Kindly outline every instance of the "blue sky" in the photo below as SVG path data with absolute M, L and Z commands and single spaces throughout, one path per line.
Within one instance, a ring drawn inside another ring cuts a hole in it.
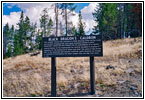
M 15 27 L 16 28 L 17 28 L 17 24 L 19 21 L 20 16 L 22 9 L 24 12 L 24 16 L 28 16 L 30 18 L 30 22 L 33 23 L 37 22 L 38 29 L 40 26 L 40 22 L 39 20 L 41 15 L 44 8 L 48 8 L 49 10 L 49 17 L 52 18 L 53 21 L 55 21 L 55 17 L 54 17 L 55 15 L 54 10 L 52 6 L 52 3 L 42 3 L 36 2 L 38 3 L 32 2 L 34 3 L 29 2 L 31 3 L 27 2 L 29 3 L 3 3 L 3 26 L 7 23 L 9 23 L 10 26 L 14 25 Z M 91 31 L 93 27 L 96 23 L 94 21 L 92 14 L 93 11 L 95 10 L 98 3 L 94 3 L 96 2 L 92 3 L 75 3 L 76 7 L 77 6 L 74 13 L 75 13 L 75 16 L 68 15 L 69 21 L 73 23 L 73 25 L 77 27 L 78 23 L 78 12 L 81 11 L 82 15 L 82 20 L 85 24 L 85 32 L 87 32 Z M 64 21 L 63 17 L 60 14 L 59 16 L 59 21 L 63 23 L 61 24 L 65 24 Z
M 12 7 L 9 5 L 11 4 L 5 3 L 3 5 L 3 15 L 10 15 L 11 12 L 17 12 L 21 11 L 21 8 L 17 7 L 16 5 L 11 8 L 8 7 Z
M 17 6 L 18 5 L 11 6 L 11 4 L 7 3 L 3 3 L 3 15 L 10 15 L 11 12 L 18 12 L 23 10 Z M 90 5 L 88 4 L 90 3 L 74 3 L 76 4 L 73 4 L 77 6 L 75 10 L 76 14 L 77 13 L 86 6 Z

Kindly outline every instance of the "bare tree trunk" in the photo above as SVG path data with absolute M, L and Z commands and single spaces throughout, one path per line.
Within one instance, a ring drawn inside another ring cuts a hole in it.
M 56 23 L 56 36 L 58 36 L 58 10 L 57 3 L 55 3 L 55 11 Z
M 126 27 L 127 25 L 126 30 L 127 28 L 126 33 L 127 39 L 129 35 L 128 32 L 129 29 L 128 25 L 129 21 L 128 14 L 129 16 L 128 12 L 129 14 L 128 9 L 128 4 L 127 2 L 125 9 L 125 10 L 127 21 L 126 25 L 127 23 Z
M 67 4 L 65 4 L 65 17 L 66 29 L 66 37 L 68 33 L 67 32 Z

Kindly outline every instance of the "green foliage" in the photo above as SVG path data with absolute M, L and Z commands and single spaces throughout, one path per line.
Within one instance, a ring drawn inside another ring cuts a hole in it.
M 99 6 L 100 8 L 93 13 L 93 15 L 95 19 L 95 21 L 99 22 L 98 23 L 98 24 L 99 25 L 94 27 L 94 32 L 95 34 L 99 32 L 99 33 L 103 34 L 103 40 L 107 40 L 114 39 L 116 38 L 117 30 L 117 24 L 116 26 L 118 12 L 117 8 L 117 4 L 113 3 L 115 4 L 111 3 L 103 3 L 105 4 L 100 4 Z
M 44 37 L 45 35 L 45 37 L 50 35 L 51 31 L 52 31 L 53 23 L 52 19 L 51 18 L 49 19 L 47 8 L 45 8 L 42 13 L 40 20 L 40 22 L 41 32 L 39 32 L 37 37 L 36 41 L 38 45 L 38 47 L 36 48 L 40 49 L 42 48 L 41 44 L 42 46 L 42 37 Z
M 40 50 L 42 47 L 42 38 L 43 36 L 47 36 L 51 33 L 53 25 L 53 23 L 52 19 L 48 19 L 48 16 L 47 9 L 44 9 L 43 11 L 43 15 L 41 16 L 40 23 L 42 32 L 41 30 L 37 31 L 37 24 L 35 23 L 34 25 L 30 23 L 30 20 L 28 16 L 24 17 L 24 14 L 22 10 L 19 21 L 17 24 L 19 29 L 15 30 L 13 24 L 10 30 L 8 23 L 4 26 L 3 37 L 4 37 L 3 42 L 4 46 L 3 47 L 3 56 L 4 58 L 8 57 L 15 56 L 23 54 L 30 52 L 31 52 L 38 49 Z
M 16 40 L 17 38 L 16 42 L 17 40 L 16 44 L 17 42 L 16 46 L 19 46 L 15 48 L 19 49 L 17 53 L 20 54 L 24 54 L 24 49 L 25 51 L 24 47 L 25 49 L 25 43 L 24 43 L 26 39 L 26 34 L 24 24 L 24 14 L 22 10 L 20 17 L 19 23 L 17 24 L 19 28 L 18 31 L 17 36 Z M 20 50 L 20 48 L 21 48 L 21 49 Z
M 103 3 L 101 4 L 100 2 L 99 7 L 97 5 L 97 7 L 93 13 L 93 16 L 95 20 L 97 25 L 95 27 L 94 25 L 93 32 L 95 34 L 103 34 L 103 40 L 107 40 L 120 38 L 124 38 L 130 36 L 132 37 L 141 36 L 142 31 L 141 30 L 142 25 L 141 14 L 142 10 L 141 8 L 141 4 L 137 3 Z
M 50 17 L 47 27 L 48 31 L 46 32 L 49 34 L 52 32 L 53 22 L 51 18 Z
M 82 23 L 82 19 L 81 10 L 79 13 L 79 18 L 78 31 L 78 35 L 81 35 L 79 36 L 84 35 L 85 35 L 84 26 L 83 21 Z
M 24 45 L 24 53 L 25 53 L 29 52 L 29 48 L 31 41 L 30 42 L 31 36 L 30 38 L 31 34 L 31 30 L 30 32 L 31 29 L 30 20 L 28 16 L 27 15 L 24 21 L 24 26 L 23 26 L 25 31 L 24 32 L 24 38 L 23 36 L 24 43 L 23 41 Z
M 22 50 L 22 49 L 19 42 L 19 38 L 18 34 L 15 34 L 14 37 L 14 56 L 19 55 L 21 54 Z
M 34 94 L 31 94 L 32 97 L 36 97 L 36 94 L 32 93 Z
M 22 10 L 21 14 L 20 19 L 18 24 L 17 24 L 19 27 L 18 31 L 15 33 L 14 40 L 14 50 L 15 56 L 18 55 L 23 54 L 28 52 L 28 48 L 29 44 L 28 42 L 30 39 L 30 34 L 29 36 L 31 27 L 30 23 L 30 20 L 28 16 L 25 17 L 25 20 L 24 18 L 24 14 Z
M 37 49 L 41 50 L 42 46 L 42 33 L 37 33 L 39 34 L 36 39 L 37 47 Z
M 46 29 L 47 29 L 48 21 L 48 13 L 47 8 L 45 8 L 42 13 L 40 20 L 40 25 L 42 32 L 42 36 L 47 36 L 48 35 Z
M 99 85 L 102 87 L 102 89 L 105 85 L 103 83 Z
M 14 28 L 13 24 L 11 29 L 9 28 L 9 24 L 8 23 L 4 26 L 3 37 L 4 37 L 3 40 L 3 55 L 4 53 L 3 57 L 5 58 L 10 57 L 13 55 L 13 38 L 14 32 Z
M 38 43 L 34 43 L 37 41 L 35 39 L 37 31 L 36 28 L 37 30 L 37 23 L 33 24 L 32 22 L 31 28 L 30 37 L 28 41 L 29 41 L 29 47 L 30 45 L 29 52 L 31 52 L 37 49 L 37 45 L 36 44 Z
M 78 36 L 79 35 L 75 26 L 72 27 L 72 32 L 73 36 Z

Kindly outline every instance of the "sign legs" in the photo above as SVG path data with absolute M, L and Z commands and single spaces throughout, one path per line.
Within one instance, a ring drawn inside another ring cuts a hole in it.
M 91 90 L 90 94 L 92 95 L 95 94 L 95 74 L 94 61 L 94 56 L 92 57 L 90 57 L 90 86 Z
M 51 57 L 51 95 L 52 97 L 56 97 L 56 58 L 55 57 Z
M 55 57 L 51 57 L 51 95 L 52 97 L 56 97 L 56 58 Z M 94 56 L 92 57 L 90 57 L 90 86 L 91 90 L 90 93 L 91 95 L 95 94 L 95 74 L 94 61 Z

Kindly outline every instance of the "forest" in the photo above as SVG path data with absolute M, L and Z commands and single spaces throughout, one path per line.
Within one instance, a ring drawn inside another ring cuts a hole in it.
M 15 30 L 14 25 L 10 26 L 8 22 L 4 27 L 3 25 L 3 58 L 6 58 L 19 55 L 37 51 L 42 49 L 42 37 L 49 37 L 50 35 L 59 36 L 74 36 L 87 35 L 84 30 L 85 30 L 85 22 L 82 21 L 82 16 L 81 11 L 79 12 L 78 17 L 79 17 L 78 22 L 78 27 L 77 27 L 72 24 L 73 23 L 68 21 L 68 14 L 74 15 L 73 12 L 76 8 L 73 3 L 56 3 L 52 5 L 55 11 L 55 21 L 54 21 L 50 18 L 48 13 L 49 9 L 45 8 L 42 12 L 40 19 L 39 18 L 40 27 L 37 26 L 38 23 L 31 23 L 31 21 L 27 15 L 26 18 L 23 11 L 22 11 L 20 16 L 19 21 L 17 24 L 18 28 L 16 29 Z M 128 38 L 141 37 L 142 35 L 142 4 L 140 3 L 99 3 L 99 5 L 96 5 L 96 8 L 92 14 L 96 23 L 91 34 L 89 35 L 93 35 L 102 34 L 103 38 L 104 41 L 124 38 Z M 58 16 L 59 16 L 62 15 L 63 17 L 64 25 L 66 27 L 62 27 L 61 28 L 62 24 L 59 20 Z M 59 13 L 60 11 L 61 9 L 61 13 Z M 60 30 L 59 32 L 57 31 Z

